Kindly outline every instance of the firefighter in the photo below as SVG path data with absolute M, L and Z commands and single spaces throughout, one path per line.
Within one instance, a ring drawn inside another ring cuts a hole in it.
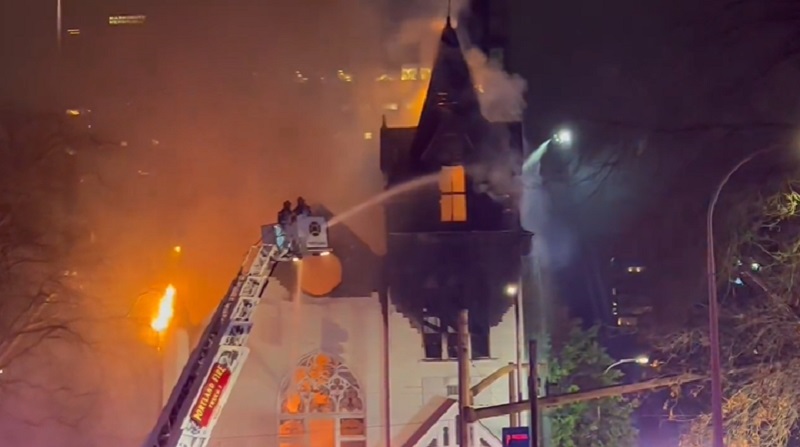
M 292 206 L 291 202 L 287 200 L 283 203 L 283 207 L 281 209 L 278 213 L 277 217 L 278 224 L 286 229 L 291 225 L 293 218 L 293 213 Z
M 303 197 L 297 197 L 297 204 L 293 211 L 295 219 L 298 217 L 307 217 L 311 215 L 311 208 L 307 204 Z
M 291 202 L 287 200 L 284 202 L 282 207 L 277 216 L 278 223 L 275 227 L 276 237 L 276 243 L 281 250 L 281 256 L 283 257 L 287 256 L 291 253 L 292 243 L 292 231 L 294 216 Z

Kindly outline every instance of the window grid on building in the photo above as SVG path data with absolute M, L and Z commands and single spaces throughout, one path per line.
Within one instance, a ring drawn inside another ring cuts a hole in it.
M 439 182 L 440 192 L 440 214 L 442 222 L 467 222 L 467 216 L 466 177 L 464 166 L 445 166 L 441 169 Z

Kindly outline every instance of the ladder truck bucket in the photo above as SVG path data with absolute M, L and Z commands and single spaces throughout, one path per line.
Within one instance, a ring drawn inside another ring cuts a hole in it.
M 261 228 L 262 243 L 267 244 L 272 244 L 281 247 L 288 243 L 295 242 L 295 246 L 299 251 L 299 256 L 325 256 L 330 254 L 332 250 L 329 244 L 328 233 L 328 225 L 327 221 L 324 217 L 316 216 L 298 216 L 295 222 L 288 229 L 276 224 L 263 225 Z

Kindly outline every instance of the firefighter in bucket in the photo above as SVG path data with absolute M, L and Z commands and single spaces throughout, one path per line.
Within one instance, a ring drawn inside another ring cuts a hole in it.
M 277 223 L 274 227 L 276 244 L 280 251 L 279 257 L 283 258 L 290 258 L 295 250 L 294 236 L 295 230 L 295 216 L 292 207 L 292 203 L 286 200 L 277 215 Z
M 311 209 L 303 197 L 298 197 L 297 204 L 293 209 L 291 201 L 285 201 L 282 208 L 278 213 L 278 224 L 274 226 L 275 243 L 280 251 L 279 257 L 284 260 L 301 258 L 303 254 L 321 255 L 323 256 L 329 254 L 329 248 L 327 242 L 327 229 L 323 218 L 312 216 Z

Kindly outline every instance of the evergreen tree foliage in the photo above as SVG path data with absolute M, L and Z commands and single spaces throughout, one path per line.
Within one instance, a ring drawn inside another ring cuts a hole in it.
M 552 422 L 553 445 L 557 447 L 626 447 L 636 445 L 637 431 L 633 425 L 632 418 L 636 405 L 634 401 L 620 396 L 573 404 L 553 411 L 550 415 Z M 548 394 L 563 394 L 589 390 L 618 384 L 623 375 L 617 368 L 604 372 L 614 361 L 599 342 L 598 336 L 599 328 L 583 329 L 578 321 L 571 321 L 565 340 L 554 342 L 550 364 L 550 378 L 551 384 Z

